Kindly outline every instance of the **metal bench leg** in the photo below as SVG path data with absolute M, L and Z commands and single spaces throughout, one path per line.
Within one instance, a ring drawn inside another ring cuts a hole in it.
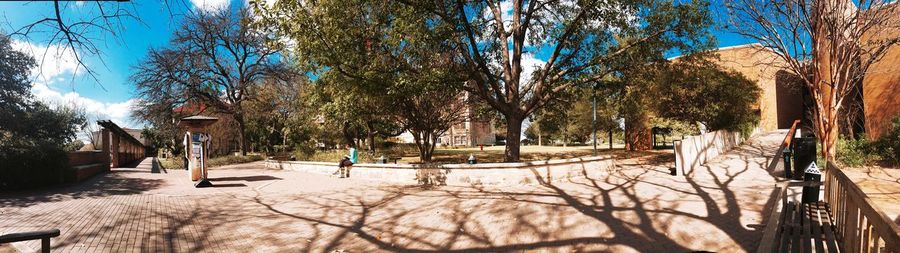
M 41 252 L 44 253 L 49 253 L 50 251 L 50 238 L 42 238 L 41 241 L 42 241 L 42 245 Z

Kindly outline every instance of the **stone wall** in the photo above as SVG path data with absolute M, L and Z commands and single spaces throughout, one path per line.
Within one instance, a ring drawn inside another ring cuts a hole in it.
M 512 163 L 488 163 L 471 165 L 467 164 L 453 164 L 430 166 L 403 164 L 356 164 L 351 171 L 351 177 L 355 177 L 401 184 L 427 184 L 468 186 L 469 185 L 504 185 L 527 184 L 539 184 L 547 182 L 563 182 L 575 178 L 585 177 L 594 178 L 605 175 L 615 165 L 612 156 L 589 157 L 543 161 Z M 283 161 L 267 160 L 266 168 L 273 169 L 290 170 L 311 173 L 331 175 L 338 169 L 336 163 L 323 162 Z

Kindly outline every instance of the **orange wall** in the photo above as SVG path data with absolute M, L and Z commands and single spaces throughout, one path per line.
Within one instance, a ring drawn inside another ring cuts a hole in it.
M 871 139 L 878 139 L 888 131 L 891 123 L 891 119 L 900 116 L 900 46 L 893 46 L 882 59 L 871 66 L 863 81 L 863 99 L 865 119 L 865 126 L 867 134 Z M 895 38 L 900 34 L 900 29 L 875 29 L 875 31 L 881 33 L 865 36 L 880 38 L 890 37 Z M 900 15 L 893 15 L 895 22 L 900 23 Z M 899 7 L 895 5 L 893 8 L 895 13 L 900 13 Z M 867 38 L 863 38 L 863 43 L 867 43 Z

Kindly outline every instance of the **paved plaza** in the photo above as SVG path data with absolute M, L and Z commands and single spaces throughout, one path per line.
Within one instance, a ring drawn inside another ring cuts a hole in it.
M 664 157 L 616 160 L 617 166 L 602 177 L 549 185 L 493 186 L 476 187 L 392 185 L 359 178 L 347 179 L 288 171 L 266 170 L 261 162 L 215 168 L 209 172 L 215 188 L 193 188 L 185 171 L 157 169 L 149 158 L 134 168 L 119 168 L 76 185 L 44 190 L 0 195 L 0 233 L 59 228 L 63 234 L 52 241 L 53 251 L 60 252 L 369 252 L 394 251 L 412 252 L 533 251 L 563 252 L 580 251 L 621 252 L 686 252 L 696 250 L 727 252 L 754 251 L 762 234 L 765 214 L 772 205 L 775 179 L 766 168 L 785 134 L 779 131 L 759 135 L 738 148 L 716 159 L 691 178 L 669 175 L 670 158 Z M 20 250 L 39 249 L 39 240 L 14 245 Z

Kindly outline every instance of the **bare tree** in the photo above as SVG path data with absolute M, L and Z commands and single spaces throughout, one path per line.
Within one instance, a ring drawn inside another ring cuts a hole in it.
M 427 90 L 414 95 L 398 97 L 399 103 L 397 104 L 403 108 L 396 111 L 398 120 L 413 136 L 419 152 L 421 162 L 430 162 L 438 138 L 455 125 L 464 122 L 469 115 L 470 103 L 466 95 L 458 91 L 454 93 L 449 94 L 444 90 Z
M 882 59 L 888 49 L 900 43 L 899 23 L 891 19 L 900 14 L 897 4 L 884 0 L 862 0 L 857 2 L 846 0 L 728 0 L 727 7 L 731 16 L 729 25 L 734 32 L 755 40 L 778 54 L 788 69 L 797 75 L 814 99 L 813 124 L 822 147 L 822 154 L 828 161 L 834 158 L 839 125 L 838 111 L 842 109 L 843 102 L 853 91 L 855 86 L 860 84 L 872 65 Z
M 19 38 L 29 41 L 37 41 L 47 43 L 51 45 L 60 45 L 60 50 L 64 52 L 71 52 L 77 65 L 75 72 L 82 70 L 99 83 L 95 70 L 85 64 L 85 56 L 92 55 L 97 56 L 103 54 L 97 45 L 100 39 L 107 35 L 117 38 L 120 31 L 124 30 L 123 21 L 128 20 L 140 20 L 134 13 L 133 5 L 122 1 L 87 1 L 78 9 L 79 15 L 70 15 L 64 10 L 69 9 L 69 4 L 76 4 L 75 1 L 67 1 L 53 0 L 52 5 L 53 10 L 52 15 L 42 18 L 19 27 L 14 27 L 10 37 Z M 41 65 L 50 52 L 45 51 L 39 61 Z
M 244 102 L 251 99 L 250 88 L 262 84 L 265 78 L 289 78 L 294 74 L 286 65 L 278 61 L 277 53 L 281 49 L 274 43 L 269 43 L 264 34 L 248 27 L 245 22 L 249 14 L 245 9 L 235 13 L 227 9 L 214 12 L 202 12 L 186 17 L 184 25 L 175 35 L 169 48 L 151 51 L 146 62 L 136 67 L 138 70 L 132 78 L 137 86 L 141 98 L 152 103 L 164 101 L 166 105 L 176 106 L 192 101 L 214 108 L 219 112 L 232 115 L 238 126 L 240 153 L 245 156 L 248 147 L 245 134 L 246 127 Z

